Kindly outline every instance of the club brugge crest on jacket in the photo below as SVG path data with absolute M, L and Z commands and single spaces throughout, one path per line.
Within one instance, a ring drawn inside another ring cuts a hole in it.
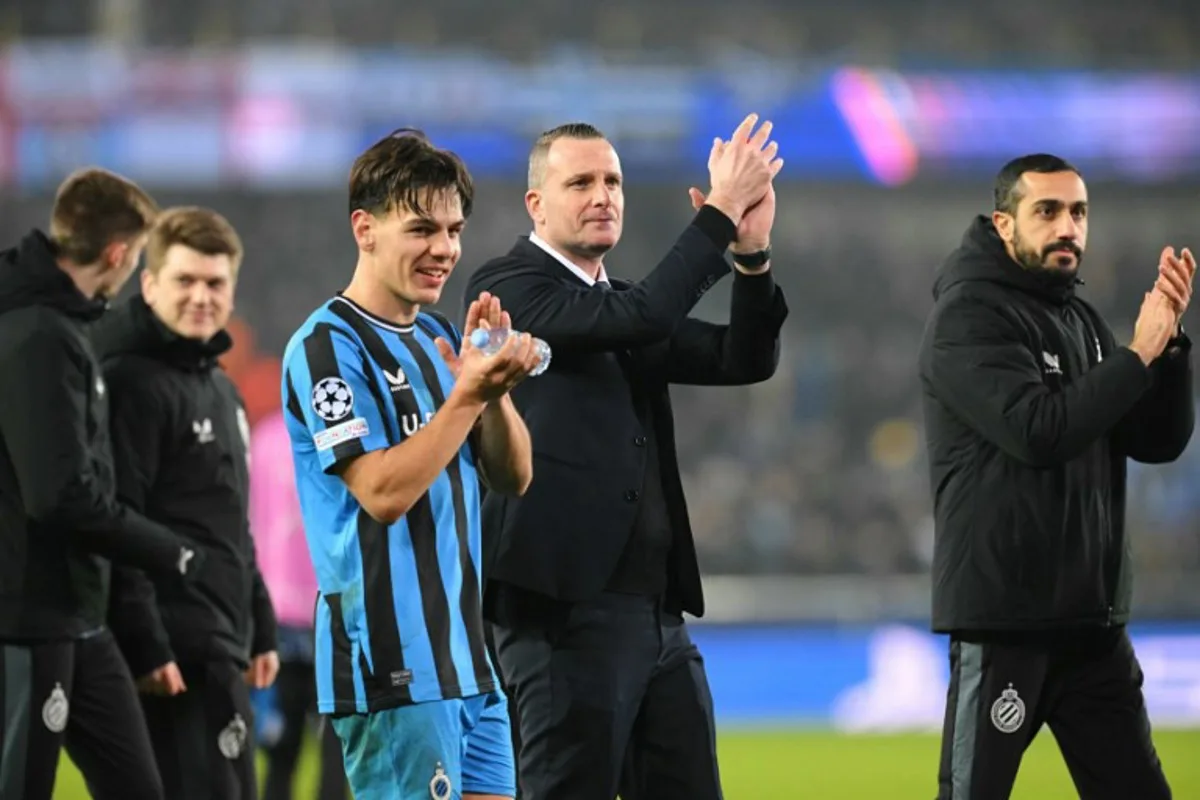
M 435 773 L 429 784 L 430 792 L 430 797 L 434 800 L 451 800 L 452 796 L 452 784 L 450 778 L 445 772 L 440 762 L 435 769 Z
M 1010 682 L 1007 687 L 992 705 L 990 713 L 991 720 L 994 726 L 1003 733 L 1013 733 L 1021 727 L 1025 718 L 1026 711 L 1024 703 Z

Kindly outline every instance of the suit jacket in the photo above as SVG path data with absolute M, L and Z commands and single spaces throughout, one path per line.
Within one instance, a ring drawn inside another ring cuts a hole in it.
M 471 276 L 466 293 L 468 302 L 484 290 L 496 295 L 516 328 L 544 339 L 553 349 L 548 371 L 519 385 L 511 394 L 531 433 L 534 464 L 534 477 L 526 495 L 516 498 L 488 493 L 482 511 L 487 589 L 500 582 L 564 601 L 583 601 L 602 592 L 617 564 L 632 529 L 647 458 L 643 422 L 649 414 L 658 438 L 663 491 L 674 535 L 667 596 L 675 608 L 700 617 L 704 609 L 699 570 L 679 472 L 668 384 L 741 385 L 767 380 L 776 370 L 780 349 L 779 334 L 788 309 L 769 272 L 758 277 L 735 273 L 730 324 L 716 325 L 686 316 L 706 290 L 731 271 L 724 255 L 735 229 L 725 216 L 704 208 L 655 270 L 638 284 L 612 280 L 613 292 L 591 287 L 525 236 L 506 255 L 489 261 Z

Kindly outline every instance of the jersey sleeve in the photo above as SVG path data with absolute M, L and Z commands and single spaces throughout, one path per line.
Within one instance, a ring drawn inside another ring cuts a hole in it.
M 383 397 L 367 373 L 365 351 L 354 339 L 330 325 L 319 324 L 294 348 L 285 366 L 288 389 L 294 396 L 287 399 L 294 416 L 301 417 L 323 470 L 329 474 L 362 454 L 390 446 L 384 415 Z

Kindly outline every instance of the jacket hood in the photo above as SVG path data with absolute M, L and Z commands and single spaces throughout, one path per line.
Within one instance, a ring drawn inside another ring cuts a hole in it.
M 982 281 L 1000 284 L 1041 297 L 1056 304 L 1065 304 L 1074 294 L 1076 285 L 1083 283 L 1076 275 L 1049 271 L 1039 271 L 1024 269 L 1009 256 L 990 218 L 982 215 L 976 217 L 964 235 L 958 248 L 950 254 L 940 269 L 934 282 L 933 293 L 935 300 L 955 285 L 970 281 Z
M 70 316 L 86 321 L 98 320 L 108 305 L 103 299 L 91 299 L 81 293 L 70 276 L 58 266 L 55 245 L 41 230 L 31 230 L 15 247 L 0 253 L 0 313 L 38 305 L 50 307 Z
M 172 331 L 160 321 L 139 294 L 114 308 L 93 328 L 93 339 L 97 352 L 103 360 L 127 354 L 140 354 L 184 369 L 202 370 L 214 367 L 219 356 L 232 348 L 232 337 L 223 329 L 207 342 L 185 338 Z

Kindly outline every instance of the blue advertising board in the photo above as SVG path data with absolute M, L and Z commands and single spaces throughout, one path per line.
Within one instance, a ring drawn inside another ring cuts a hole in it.
M 691 634 L 704 659 L 720 728 L 823 728 L 849 732 L 937 732 L 941 727 L 949 677 L 946 637 L 932 635 L 920 625 L 900 623 L 858 627 L 794 625 L 690 625 Z M 1131 637 L 1145 676 L 1144 691 L 1151 722 L 1157 728 L 1200 728 L 1200 623 L 1142 624 L 1131 627 Z M 270 714 L 270 693 L 260 693 L 260 736 L 269 741 L 277 733 L 278 721 Z
M 691 625 L 692 637 L 704 656 L 719 723 L 723 726 L 818 726 L 850 731 L 940 730 L 948 683 L 947 639 L 917 625 L 889 624 L 866 627 L 702 625 Z M 1134 625 L 1130 631 L 1145 677 L 1144 692 L 1152 723 L 1158 727 L 1200 727 L 1200 623 Z

